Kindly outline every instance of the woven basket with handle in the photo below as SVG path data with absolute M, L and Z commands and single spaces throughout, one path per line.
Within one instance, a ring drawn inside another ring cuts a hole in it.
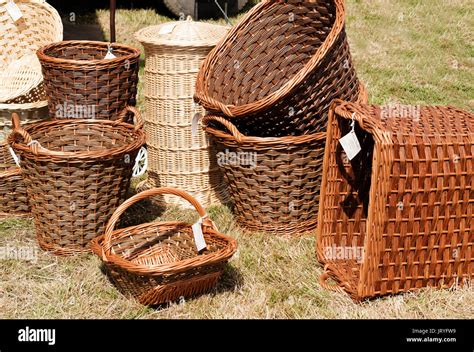
M 226 203 L 228 199 L 228 193 L 211 146 L 200 128 L 196 128 L 193 134 L 192 121 L 194 114 L 204 112 L 202 108 L 193 103 L 193 95 L 195 90 L 196 78 L 200 65 L 209 52 L 228 31 L 227 27 L 193 21 L 189 17 L 187 21 L 170 22 L 145 28 L 135 34 L 136 39 L 142 43 L 145 49 L 145 104 L 146 108 L 145 123 L 148 151 L 148 179 L 139 186 L 140 189 L 157 186 L 185 189 L 205 207 L 215 204 Z M 190 207 L 189 201 L 165 194 L 157 201 L 168 204 L 175 203 L 184 207 Z
M 115 212 L 110 219 L 105 230 L 105 234 L 93 240 L 92 249 L 103 260 L 108 276 L 120 292 L 136 299 L 141 303 L 147 305 L 157 305 L 172 301 L 181 297 L 186 298 L 210 291 L 215 285 L 222 273 L 225 265 L 235 252 L 237 248 L 237 243 L 233 238 L 220 234 L 197 200 L 190 195 L 180 190 L 171 188 L 154 188 L 138 194 L 124 202 Z M 168 194 L 178 196 L 190 202 L 199 214 L 202 223 L 201 227 L 206 245 L 204 249 L 198 252 L 191 225 L 183 222 L 162 222 L 148 223 L 123 229 L 114 230 L 117 222 L 126 209 L 135 203 L 146 198 L 158 196 Z
M 102 233 L 106 224 L 115 209 L 123 202 L 130 183 L 134 162 L 139 150 L 145 144 L 145 135 L 142 129 L 143 123 L 137 109 L 128 106 L 119 116 L 117 121 L 99 120 L 58 120 L 38 123 L 21 128 L 18 116 L 14 113 L 13 120 L 14 128 L 8 139 L 14 151 L 20 158 L 20 165 L 26 185 L 35 223 L 37 239 L 41 247 L 58 255 L 66 255 L 89 251 L 89 241 Z M 136 126 L 123 122 L 127 114 L 135 114 Z
M 336 291 L 348 293 L 353 299 L 358 300 L 416 290 L 426 286 L 437 287 L 459 286 L 474 278 L 474 154 L 474 114 L 453 107 L 425 106 L 374 106 L 335 101 L 330 113 L 321 189 L 317 248 L 318 260 L 326 266 L 320 281 L 323 287 Z M 352 123 L 361 148 L 360 152 L 350 161 L 338 141 L 350 132 Z
M 335 97 L 355 102 L 359 94 L 359 83 L 352 62 L 344 26 L 345 12 L 343 0 L 310 1 L 264 0 L 252 9 L 213 50 L 202 65 L 197 81 L 195 100 L 211 113 L 224 115 L 230 119 L 243 134 L 250 136 L 270 137 L 280 135 L 282 131 L 287 135 L 309 134 L 325 131 L 327 123 L 327 113 L 331 102 Z

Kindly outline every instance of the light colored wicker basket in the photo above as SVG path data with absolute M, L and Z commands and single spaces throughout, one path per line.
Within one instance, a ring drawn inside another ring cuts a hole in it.
M 210 153 L 210 145 L 201 128 L 197 128 L 194 136 L 192 130 L 192 118 L 197 113 L 204 113 L 203 109 L 194 105 L 193 98 L 197 74 L 201 63 L 209 52 L 228 31 L 227 27 L 192 21 L 189 17 L 187 21 L 172 22 L 145 28 L 136 33 L 135 37 L 144 45 L 146 57 L 145 72 L 145 100 L 146 112 L 145 125 L 149 156 L 149 179 L 139 186 L 141 190 L 151 187 L 171 187 L 185 189 L 202 204 L 206 207 L 212 204 L 224 203 L 228 201 L 227 189 L 215 158 L 215 153 Z M 158 202 L 189 207 L 189 203 L 180 201 L 165 194 Z
M 63 36 L 63 29 L 61 19 L 57 11 L 43 0 L 14 0 L 22 14 L 21 18 L 15 22 L 6 10 L 5 6 L 9 0 L 0 0 L 0 77 L 2 84 L 0 88 L 0 116 L 9 115 L 13 112 L 18 112 L 40 108 L 46 105 L 46 98 L 42 81 L 41 66 L 35 54 L 36 50 L 43 45 L 62 40 Z M 29 104 L 23 106 L 17 104 Z

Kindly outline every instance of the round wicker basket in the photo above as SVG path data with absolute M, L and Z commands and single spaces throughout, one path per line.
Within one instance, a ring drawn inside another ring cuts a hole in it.
M 202 204 L 206 206 L 227 202 L 228 198 L 222 175 L 217 165 L 214 153 L 210 153 L 211 146 L 200 128 L 196 128 L 193 134 L 192 121 L 194 114 L 204 112 L 201 108 L 196 106 L 193 101 L 196 79 L 201 63 L 209 52 L 228 31 L 227 27 L 192 21 L 189 17 L 187 21 L 172 22 L 145 28 L 136 33 L 135 37 L 144 45 L 146 57 L 145 72 L 145 104 L 146 108 L 145 125 L 149 155 L 149 179 L 140 185 L 141 190 L 151 187 L 172 187 L 185 189 Z M 189 207 L 189 203 L 164 194 L 157 202 Z
M 24 110 L 29 107 L 7 106 L 11 104 L 26 104 L 35 103 L 41 107 L 46 105 L 45 100 L 44 88 L 42 84 L 41 66 L 38 61 L 35 54 L 36 50 L 43 45 L 62 40 L 63 36 L 63 28 L 60 16 L 54 8 L 43 0 L 14 0 L 21 13 L 21 18 L 15 22 L 5 6 L 9 0 L 0 0 L 0 30 L 2 34 L 0 38 L 0 77 L 2 84 L 0 91 L 0 110 L 10 110 L 8 114 L 20 110 Z

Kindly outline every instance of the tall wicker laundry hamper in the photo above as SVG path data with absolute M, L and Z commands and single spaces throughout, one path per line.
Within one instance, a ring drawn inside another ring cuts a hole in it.
M 189 17 L 186 21 L 172 22 L 145 28 L 136 33 L 135 37 L 144 45 L 146 57 L 145 72 L 145 102 L 146 110 L 145 125 L 149 155 L 148 168 L 148 179 L 138 186 L 142 190 L 151 187 L 172 187 L 185 189 L 205 207 L 214 204 L 226 203 L 228 199 L 227 189 L 208 140 L 201 128 L 193 128 L 192 123 L 193 116 L 204 113 L 203 109 L 194 104 L 193 97 L 195 90 L 196 77 L 202 62 L 209 52 L 228 31 L 228 27 L 196 22 Z M 173 204 L 188 207 L 190 203 L 165 195 L 157 199 L 159 203 Z

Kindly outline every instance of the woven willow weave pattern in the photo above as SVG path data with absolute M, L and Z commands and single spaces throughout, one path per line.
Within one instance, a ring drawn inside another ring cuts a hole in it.
M 22 178 L 20 170 L 15 163 L 11 155 L 6 142 L 0 142 L 0 219 L 8 217 L 20 217 L 27 216 L 29 212 L 26 187 Z
M 331 101 L 337 98 L 353 101 L 357 100 L 360 86 L 352 61 L 344 26 L 345 16 L 344 4 L 342 0 L 310 1 L 272 1 L 264 0 L 252 9 L 211 52 L 203 64 L 198 77 L 195 100 L 211 113 L 228 116 L 241 133 L 248 136 L 271 137 L 278 135 L 298 135 L 324 132 L 326 128 L 328 111 Z
M 51 118 L 92 118 L 86 115 L 85 110 L 95 119 L 114 120 L 126 106 L 134 106 L 136 102 L 140 51 L 127 45 L 113 43 L 111 47 L 116 58 L 110 59 L 104 59 L 108 51 L 108 43 L 91 41 L 64 41 L 39 48 L 37 54 L 42 66 L 45 87 L 48 98 L 48 104 Z
M 145 135 L 142 129 L 143 124 L 136 109 L 128 108 L 120 114 L 118 121 L 98 120 L 59 120 L 37 123 L 21 129 L 18 116 L 14 115 L 14 129 L 8 140 L 12 147 L 21 159 L 21 167 L 28 192 L 36 229 L 37 240 L 42 248 L 57 255 L 68 255 L 89 251 L 89 241 L 103 233 L 106 224 L 115 209 L 124 201 L 130 182 L 134 160 L 139 150 L 145 144 Z M 123 122 L 128 113 L 134 113 L 137 120 L 137 127 Z
M 321 187 L 317 253 L 319 259 L 325 266 L 326 272 L 321 278 L 321 283 L 325 288 L 348 293 L 356 300 L 414 290 L 425 286 L 446 287 L 474 278 L 474 114 L 451 107 L 402 107 L 394 108 L 360 105 L 340 101 L 336 101 L 331 109 Z M 357 121 L 355 131 L 363 150 L 350 163 L 345 157 L 338 140 L 349 132 L 352 117 Z M 342 257 L 337 254 L 338 248 L 349 249 Z M 336 284 L 326 283 L 327 278 L 335 279 Z M 353 256 L 358 249 L 360 256 Z
M 201 128 L 196 128 L 196 135 L 192 134 L 192 118 L 197 113 L 204 113 L 203 108 L 195 106 L 193 99 L 197 73 L 202 62 L 211 49 L 227 31 L 227 27 L 195 22 L 189 21 L 174 22 L 146 28 L 136 33 L 136 38 L 144 45 L 146 57 L 145 72 L 145 91 L 146 121 L 145 125 L 149 157 L 148 171 L 149 179 L 140 185 L 140 189 L 151 187 L 172 187 L 184 189 L 206 207 L 215 204 L 226 203 L 228 199 L 227 189 L 210 144 Z M 165 203 L 189 207 L 189 203 L 181 199 L 164 194 L 158 201 Z
M 19 61 L 31 61 L 28 56 L 36 57 L 36 51 L 40 46 L 63 40 L 63 28 L 60 16 L 54 8 L 42 0 L 14 0 L 22 13 L 22 17 L 15 23 L 4 7 L 8 1 L 0 0 L 0 75 L 3 83 L 0 96 L 0 118 L 10 119 L 11 113 L 15 112 L 30 120 L 38 120 L 43 112 L 41 108 L 47 105 L 40 65 L 35 57 L 33 64 L 25 63 L 21 69 Z
M 92 241 L 92 249 L 104 262 L 108 276 L 119 291 L 128 296 L 133 297 L 143 304 L 148 305 L 157 305 L 172 301 L 182 297 L 187 298 L 210 291 L 215 285 L 222 273 L 227 262 L 237 250 L 237 244 L 235 240 L 218 232 L 213 223 L 207 216 L 203 208 L 195 198 L 181 190 L 170 188 L 153 188 L 134 196 L 123 203 L 112 216 L 107 226 L 105 234 Z M 202 230 L 207 246 L 198 253 L 193 232 L 190 224 L 179 222 L 160 222 L 143 224 L 113 231 L 117 222 L 128 207 L 146 198 L 160 196 L 164 194 L 178 196 L 189 203 L 196 210 L 203 221 Z

